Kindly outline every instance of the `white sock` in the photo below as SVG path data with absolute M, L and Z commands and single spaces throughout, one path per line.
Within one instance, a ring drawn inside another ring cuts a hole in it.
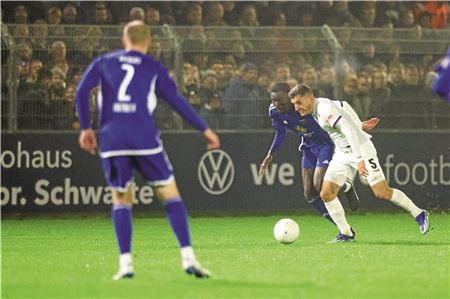
M 345 212 L 338 198 L 336 198 L 331 201 L 327 202 L 324 202 L 329 214 L 339 229 L 341 234 L 344 234 L 349 236 L 353 235 L 351 231 L 351 228 L 347 221 L 345 217 Z
M 182 265 L 184 269 L 188 268 L 188 267 L 192 266 L 197 263 L 195 255 L 192 247 L 191 246 L 187 246 L 181 248 Z
M 121 254 L 119 258 L 119 263 L 121 272 L 133 272 L 132 262 L 132 258 L 131 253 L 124 253 L 126 254 Z
M 417 217 L 422 211 L 421 209 L 416 206 L 408 196 L 401 191 L 397 189 L 393 189 L 393 193 L 392 195 L 391 202 L 398 206 L 402 207 L 404 209 L 410 213 L 413 217 Z

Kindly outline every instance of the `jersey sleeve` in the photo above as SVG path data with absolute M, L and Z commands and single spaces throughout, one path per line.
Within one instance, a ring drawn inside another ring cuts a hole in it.
M 272 126 L 275 130 L 275 133 L 269 152 L 271 154 L 277 151 L 280 147 L 284 141 L 287 135 L 287 128 L 277 119 L 270 114 L 270 115 L 272 119 Z
M 450 47 L 447 53 L 446 57 L 443 58 L 441 62 L 437 67 L 436 72 L 437 70 L 437 75 L 434 81 L 433 82 L 432 87 L 433 91 L 440 95 L 440 96 L 444 98 L 449 102 L 450 102 Z
M 318 106 L 318 112 L 317 110 L 320 119 L 322 123 L 326 123 L 330 125 L 331 127 L 336 128 L 337 123 L 339 122 L 342 117 L 342 115 L 335 105 L 334 104 L 330 102 L 331 103 L 320 103 Z
M 204 120 L 200 117 L 194 109 L 188 102 L 179 92 L 174 80 L 170 77 L 166 68 L 160 65 L 160 69 L 156 83 L 156 87 L 155 92 L 157 97 L 161 98 L 168 102 L 171 107 L 176 111 L 188 122 L 195 128 L 200 131 L 207 130 L 208 126 Z
M 93 61 L 87 68 L 84 73 L 77 87 L 76 92 L 76 108 L 80 125 L 80 129 L 86 129 L 91 127 L 89 106 L 90 108 L 90 93 L 92 89 L 100 83 L 100 79 L 101 77 L 99 69 L 99 65 L 101 60 L 101 56 Z

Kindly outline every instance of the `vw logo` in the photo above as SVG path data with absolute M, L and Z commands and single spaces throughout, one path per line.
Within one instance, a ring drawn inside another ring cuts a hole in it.
M 213 195 L 218 195 L 222 194 L 228 190 L 232 184 L 234 179 L 234 166 L 231 158 L 224 150 L 217 149 L 205 153 L 200 159 L 197 170 L 199 181 L 205 191 Z

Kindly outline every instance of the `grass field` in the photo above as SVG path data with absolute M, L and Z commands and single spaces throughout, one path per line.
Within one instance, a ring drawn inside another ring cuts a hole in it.
M 117 251 L 110 219 L 105 217 L 90 218 L 2 220 L 2 298 L 449 298 L 449 216 L 432 214 L 432 231 L 422 237 L 412 218 L 406 214 L 360 214 L 348 216 L 357 233 L 357 242 L 352 244 L 326 244 L 337 234 L 336 229 L 318 216 L 308 215 L 290 216 L 299 223 L 301 231 L 300 240 L 290 245 L 283 245 L 274 241 L 272 234 L 273 225 L 282 216 L 252 217 L 208 217 L 191 219 L 191 228 L 197 255 L 204 266 L 214 272 L 211 280 L 197 280 L 181 272 L 179 252 L 174 238 L 164 218 L 138 218 L 134 220 L 134 234 L 133 253 L 136 275 L 132 280 L 113 282 L 110 277 L 117 271 Z

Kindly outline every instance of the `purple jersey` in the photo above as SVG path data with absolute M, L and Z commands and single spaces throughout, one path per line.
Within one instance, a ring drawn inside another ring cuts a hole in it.
M 105 158 L 114 156 L 133 155 L 149 155 L 163 152 L 159 131 L 154 122 L 153 115 L 159 98 L 166 100 L 175 110 L 195 128 L 201 131 L 207 129 L 206 123 L 200 118 L 192 107 L 178 91 L 174 81 L 170 77 L 166 68 L 160 63 L 151 57 L 136 51 L 119 50 L 107 53 L 96 58 L 87 68 L 77 88 L 77 111 L 81 129 L 90 128 L 89 105 L 90 92 L 97 84 L 100 88 L 98 101 L 99 113 L 99 139 L 100 157 Z
M 332 143 L 332 142 L 327 132 L 325 132 L 315 120 L 312 115 L 302 116 L 297 112 L 295 111 L 284 113 L 280 113 L 272 103 L 269 107 L 269 114 L 272 120 L 272 126 L 276 131 L 270 150 L 271 154 L 272 153 L 279 149 L 287 134 L 287 129 L 289 129 L 296 133 L 299 138 L 301 139 L 300 150 L 312 147 L 326 143 Z
M 433 91 L 440 95 L 440 96 L 444 98 L 450 103 L 450 47 L 445 57 L 443 58 L 441 62 L 437 67 L 436 72 L 437 70 L 437 75 L 433 83 L 432 87 Z

